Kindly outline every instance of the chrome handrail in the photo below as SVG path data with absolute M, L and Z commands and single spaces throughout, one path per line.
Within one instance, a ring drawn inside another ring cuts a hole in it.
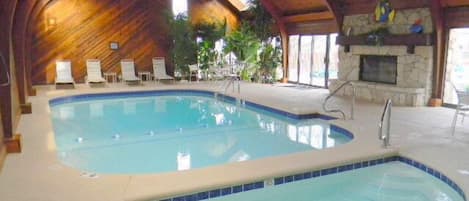
M 225 93 L 227 93 L 227 91 L 230 85 L 232 85 L 233 89 L 233 93 L 235 89 L 235 82 L 237 83 L 238 95 L 240 92 L 240 80 L 238 76 L 236 75 L 230 75 L 224 90 Z
M 385 104 L 385 106 L 382 114 L 380 123 L 379 124 L 379 139 L 382 140 L 383 140 L 383 145 L 386 149 L 390 144 L 390 135 L 391 119 L 391 115 L 392 103 L 391 99 L 388 99 Z M 383 124 L 386 117 L 386 133 L 383 134 Z
M 352 97 L 351 112 L 350 110 L 351 115 L 350 119 L 354 120 L 354 109 L 355 103 L 356 89 L 354 85 L 353 86 L 353 81 L 348 81 L 344 83 L 337 88 L 331 93 L 326 97 L 322 105 L 324 111 L 327 112 L 337 112 L 341 114 L 343 119 L 346 120 L 346 116 L 344 112 L 340 109 L 328 109 L 326 106 L 329 99 L 336 94 L 339 90 L 343 88 L 344 86 L 349 85 L 352 87 Z

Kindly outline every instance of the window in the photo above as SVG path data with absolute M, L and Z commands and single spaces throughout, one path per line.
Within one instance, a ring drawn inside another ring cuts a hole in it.
M 338 59 L 338 45 L 335 44 L 335 39 L 338 34 L 331 34 L 329 35 L 292 35 L 289 39 L 289 49 L 288 80 L 291 82 L 328 88 L 329 79 L 337 79 Z
M 469 28 L 454 28 L 450 30 L 448 45 L 448 53 L 446 63 L 446 81 L 453 83 L 458 90 L 465 91 L 469 91 L 469 56 Z M 454 88 L 449 84 L 445 84 L 444 95 L 444 103 L 451 104 L 457 104 L 457 98 Z
M 298 53 L 299 47 L 298 49 L 299 43 L 299 36 L 297 35 L 293 35 L 289 37 L 289 47 L 288 52 L 289 50 L 288 57 L 288 80 L 292 82 L 298 82 Z
M 185 15 L 187 16 L 188 6 L 187 0 L 172 0 L 172 7 L 173 15 L 175 16 L 182 15 L 180 14 Z

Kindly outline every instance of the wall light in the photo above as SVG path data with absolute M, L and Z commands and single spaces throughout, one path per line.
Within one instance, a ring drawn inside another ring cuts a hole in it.
M 49 27 L 55 27 L 57 23 L 57 22 L 55 17 L 52 17 L 48 18 L 47 22 Z

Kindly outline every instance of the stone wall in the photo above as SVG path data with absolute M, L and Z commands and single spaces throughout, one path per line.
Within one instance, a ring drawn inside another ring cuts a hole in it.
M 356 81 L 355 85 L 357 89 L 357 97 L 363 99 L 380 103 L 391 97 L 395 105 L 420 106 L 426 105 L 431 96 L 432 83 L 433 57 L 433 46 L 416 46 L 414 54 L 408 54 L 406 46 L 373 46 L 355 45 L 350 47 L 350 52 L 345 52 L 342 46 L 339 51 L 339 66 L 338 79 L 331 82 L 330 89 L 334 90 L 341 84 L 349 80 Z M 359 75 L 360 55 L 372 55 L 397 56 L 397 81 L 396 85 L 359 81 Z M 389 31 L 393 34 L 406 34 L 410 33 L 409 28 L 417 19 L 422 19 L 422 23 L 425 33 L 429 33 L 433 32 L 431 17 L 429 9 L 423 8 L 419 9 L 414 9 L 397 11 L 394 23 L 387 25 Z M 365 34 L 383 25 L 374 22 L 372 14 L 363 15 L 345 16 L 343 30 L 346 31 L 352 26 L 351 35 Z M 349 86 L 340 93 L 347 95 L 351 95 L 351 90 Z
M 391 34 L 402 34 L 411 33 L 409 27 L 414 24 L 416 20 L 421 19 L 424 30 L 424 33 L 433 33 L 433 26 L 432 22 L 431 13 L 428 8 L 419 8 L 419 9 L 397 10 L 393 23 L 383 24 L 375 22 L 373 14 L 364 14 L 349 16 L 345 16 L 343 24 L 343 30 L 345 34 L 351 28 L 350 35 L 356 35 L 365 34 L 377 29 L 378 27 L 386 26 Z

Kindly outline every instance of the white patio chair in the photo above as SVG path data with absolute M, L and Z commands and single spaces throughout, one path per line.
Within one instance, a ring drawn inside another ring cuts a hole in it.
M 199 80 L 199 72 L 200 72 L 199 68 L 197 64 L 193 64 L 188 66 L 189 68 L 189 82 L 191 82 L 193 74 L 195 76 L 197 83 Z
M 454 136 L 457 120 L 459 115 L 462 115 L 462 119 L 461 121 L 463 124 L 465 116 L 469 111 L 469 91 L 459 90 L 451 81 L 451 86 L 453 87 L 456 92 L 457 96 L 457 100 L 455 112 L 452 123 L 452 129 L 451 131 L 453 136 Z
M 88 59 L 86 62 L 87 70 L 87 74 L 86 81 L 88 84 L 103 83 L 107 81 L 102 77 L 102 72 L 100 62 L 100 60 L 96 59 Z
M 166 80 L 172 80 L 173 82 L 175 81 L 174 77 L 168 75 L 166 71 L 165 62 L 165 58 L 163 57 L 154 57 L 153 59 L 152 57 L 153 71 L 154 75 L 153 76 L 155 81 Z
M 71 63 L 71 61 L 69 60 L 59 60 L 61 61 L 56 61 L 56 73 L 55 82 L 56 86 L 58 85 L 65 84 L 69 84 L 74 85 L 75 82 L 72 76 Z
M 122 80 L 130 84 L 140 83 L 141 80 L 136 76 L 135 71 L 135 67 L 133 59 L 124 59 L 119 63 L 121 64 Z

